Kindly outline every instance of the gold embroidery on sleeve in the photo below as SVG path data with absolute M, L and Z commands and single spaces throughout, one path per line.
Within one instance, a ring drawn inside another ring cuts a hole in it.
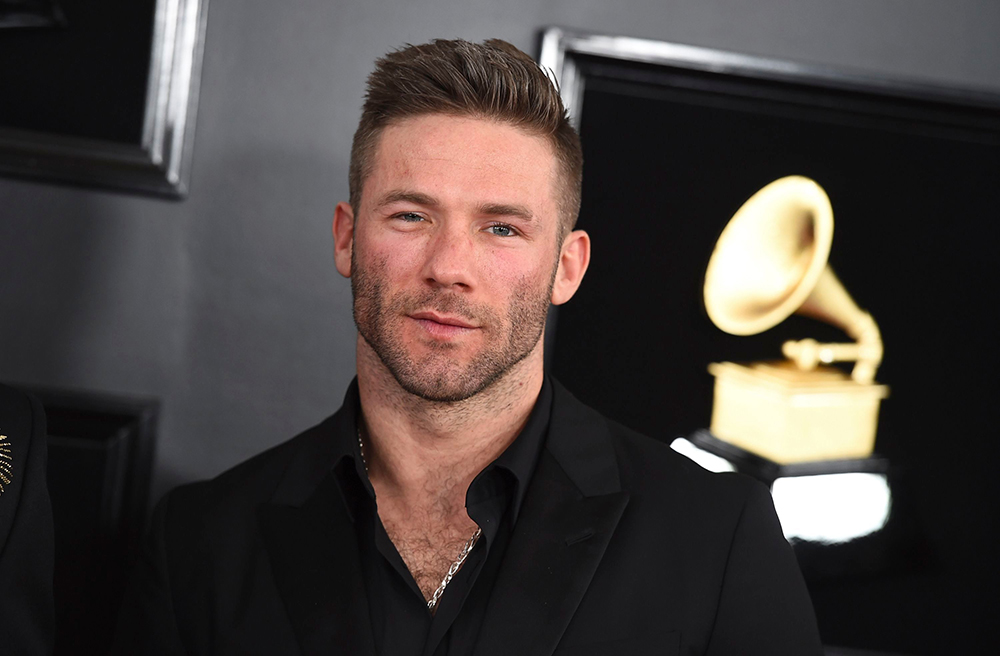
M 12 465 L 12 444 L 7 441 L 7 436 L 0 434 L 0 495 L 2 495 L 6 486 L 11 484 L 11 480 L 13 476 Z

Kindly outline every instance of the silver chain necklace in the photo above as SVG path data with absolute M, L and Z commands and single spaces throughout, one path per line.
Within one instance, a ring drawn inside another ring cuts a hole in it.
M 461 568 L 478 541 L 482 534 L 482 529 L 478 526 L 474 533 L 466 542 L 461 552 L 458 557 L 451 565 L 437 588 L 434 592 L 431 598 L 427 603 L 427 607 L 429 611 L 434 612 L 438 603 L 446 588 L 456 574 Z M 360 424 L 357 428 L 358 443 L 363 464 L 367 475 L 369 472 L 367 463 L 364 453 L 364 446 L 362 438 Z

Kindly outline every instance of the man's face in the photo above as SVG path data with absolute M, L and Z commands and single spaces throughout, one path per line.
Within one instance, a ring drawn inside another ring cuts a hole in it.
M 422 398 L 439 401 L 465 400 L 486 388 L 539 348 L 559 258 L 558 165 L 548 141 L 506 124 L 478 119 L 431 115 L 408 119 L 387 128 L 381 136 L 371 173 L 364 183 L 360 213 L 354 219 L 351 271 L 355 321 L 361 335 L 404 389 Z

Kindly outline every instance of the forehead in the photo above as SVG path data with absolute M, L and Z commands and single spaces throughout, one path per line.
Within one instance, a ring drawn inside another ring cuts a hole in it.
M 364 196 L 368 198 L 389 191 L 419 191 L 450 202 L 517 202 L 531 205 L 537 213 L 555 213 L 558 163 L 549 140 L 506 123 L 484 119 L 433 114 L 404 119 L 385 128 L 378 141 L 371 171 L 364 184 Z

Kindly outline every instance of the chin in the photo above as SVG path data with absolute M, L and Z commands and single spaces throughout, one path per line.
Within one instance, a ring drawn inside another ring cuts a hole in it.
M 472 365 L 455 366 L 454 362 L 446 363 L 429 363 L 425 361 L 418 363 L 412 363 L 408 366 L 389 368 L 390 372 L 402 388 L 407 392 L 424 400 L 445 403 L 453 403 L 466 400 L 478 394 L 496 382 L 506 372 L 502 371 L 483 371 Z
M 358 325 L 361 335 L 387 371 L 404 391 L 423 400 L 441 403 L 456 403 L 472 398 L 510 376 L 525 360 L 538 351 L 542 333 L 540 329 L 534 334 L 512 329 L 499 333 L 508 337 L 504 340 L 491 332 L 482 334 L 480 342 L 427 340 L 411 334 L 397 326 L 376 326 L 382 330 L 361 330 L 370 326 Z

